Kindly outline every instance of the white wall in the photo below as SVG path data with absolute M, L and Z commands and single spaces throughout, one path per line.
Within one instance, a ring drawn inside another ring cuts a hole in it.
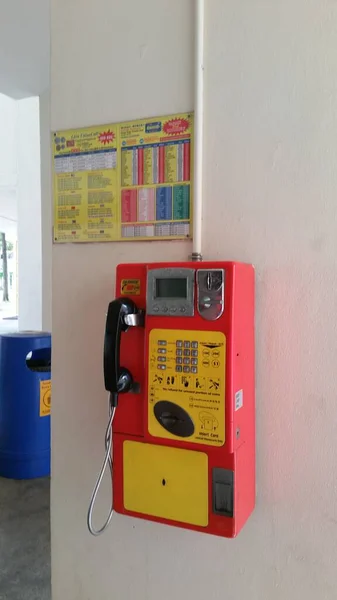
M 0 4 L 1 11 L 0 28 L 0 88 L 1 92 L 15 98 L 21 98 L 39 95 L 47 89 L 49 82 L 50 41 L 49 14 L 50 2 L 43 0 L 12 0 L 8 2 L 2 0 Z
M 18 113 L 17 122 L 17 135 L 20 142 L 17 147 L 18 167 L 18 262 L 19 314 L 19 329 L 42 330 L 42 256 L 41 233 L 41 187 L 39 99 L 34 97 L 18 101 L 17 106 Z
M 17 113 L 16 102 L 12 99 L 0 93 L 0 114 L 1 130 L 0 153 L 0 186 L 15 186 L 17 182 L 17 168 L 16 145 L 16 125 Z
M 337 90 L 336 49 L 337 7 L 328 0 L 297 0 L 268 3 L 257 0 L 213 0 L 207 4 L 206 115 L 204 247 L 206 258 L 240 259 L 255 262 L 257 277 L 257 510 L 236 541 L 229 541 L 114 515 L 108 534 L 96 540 L 88 535 L 85 521 L 87 504 L 103 450 L 106 403 L 102 377 L 102 341 L 106 306 L 113 294 L 114 268 L 119 261 L 186 258 L 191 245 L 183 243 L 71 245 L 53 247 L 53 424 L 52 551 L 54 600 L 102 600 L 108 597 L 124 600 L 190 599 L 199 600 L 265 600 L 334 600 L 336 595 L 337 534 L 336 365 L 337 248 L 336 223 L 337 153 L 336 122 Z M 193 0 L 110 1 L 53 0 L 52 33 L 52 129 L 59 129 L 192 109 Z M 102 517 L 110 499 L 108 484 L 97 515 Z

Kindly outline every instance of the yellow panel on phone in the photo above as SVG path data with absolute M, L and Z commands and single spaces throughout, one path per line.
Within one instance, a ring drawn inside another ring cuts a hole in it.
M 204 527 L 208 526 L 208 458 L 205 453 L 169 447 L 130 441 L 125 441 L 123 447 L 124 509 L 143 514 Z

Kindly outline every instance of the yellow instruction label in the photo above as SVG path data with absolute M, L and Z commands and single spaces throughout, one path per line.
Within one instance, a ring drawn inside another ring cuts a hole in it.
M 40 382 L 40 417 L 49 416 L 51 411 L 51 380 L 44 380 Z
M 186 411 L 193 422 L 194 432 L 184 441 L 216 446 L 222 446 L 225 442 L 225 373 L 226 339 L 224 333 L 218 332 L 179 330 L 155 329 L 150 332 L 149 355 L 148 416 L 148 426 L 150 434 L 159 438 L 180 439 L 165 429 L 155 416 L 155 404 L 161 401 L 167 401 L 179 406 Z
M 121 295 L 128 295 L 126 296 L 135 295 L 140 295 L 140 280 L 138 279 L 122 279 L 121 282 Z

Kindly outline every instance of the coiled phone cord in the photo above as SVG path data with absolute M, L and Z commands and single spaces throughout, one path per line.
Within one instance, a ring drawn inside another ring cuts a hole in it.
M 109 394 L 109 418 L 105 436 L 105 454 L 101 469 L 93 490 L 87 515 L 87 525 L 90 532 L 93 536 L 99 536 L 105 531 L 109 524 L 114 512 L 112 501 L 109 514 L 105 522 L 100 529 L 95 529 L 93 525 L 93 512 L 98 494 L 107 466 L 109 466 L 110 475 L 112 484 L 113 478 L 113 471 L 112 469 L 113 465 L 111 453 L 112 447 L 112 426 L 115 415 L 117 402 L 116 402 L 113 394 Z

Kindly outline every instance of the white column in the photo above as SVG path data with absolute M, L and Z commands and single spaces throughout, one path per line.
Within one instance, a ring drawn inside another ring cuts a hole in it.
M 18 265 L 19 274 L 18 278 L 19 294 L 19 329 L 23 330 L 27 329 L 42 330 L 42 255 L 41 232 L 41 189 L 40 166 L 40 127 L 39 98 L 34 97 L 18 101 L 17 126 L 18 188 Z

